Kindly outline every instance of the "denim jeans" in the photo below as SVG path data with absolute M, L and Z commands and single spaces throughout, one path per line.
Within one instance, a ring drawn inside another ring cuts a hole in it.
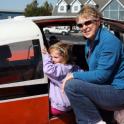
M 115 89 L 115 88 L 110 85 L 101 85 L 89 83 L 81 80 L 75 79 L 74 79 L 67 81 L 67 82 L 65 86 L 65 92 L 67 95 L 71 103 L 71 105 L 73 109 L 76 116 L 77 122 L 79 124 L 95 124 L 101 120 L 102 120 L 102 118 L 99 112 L 98 108 L 99 108 L 112 111 L 116 110 L 120 108 L 124 108 L 124 90 Z

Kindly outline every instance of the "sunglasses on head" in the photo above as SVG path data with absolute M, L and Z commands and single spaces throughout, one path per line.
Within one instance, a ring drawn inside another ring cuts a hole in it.
M 86 21 L 82 23 L 78 23 L 77 26 L 80 28 L 82 28 L 84 25 L 87 26 L 95 22 L 96 21 L 98 20 L 89 20 L 87 21 Z

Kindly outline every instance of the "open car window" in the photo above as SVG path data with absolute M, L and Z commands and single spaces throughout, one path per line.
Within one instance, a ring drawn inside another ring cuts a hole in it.
M 66 42 L 70 44 L 83 44 L 83 40 L 82 35 L 79 29 L 76 25 L 70 26 L 64 25 L 60 26 L 62 25 L 58 26 L 52 26 L 44 27 L 43 30 L 44 33 L 47 41 L 49 45 L 51 45 L 53 41 L 54 40 L 58 40 L 64 42 Z

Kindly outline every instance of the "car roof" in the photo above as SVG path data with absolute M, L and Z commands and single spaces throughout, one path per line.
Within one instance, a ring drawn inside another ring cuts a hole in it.
M 120 32 L 124 33 L 124 21 L 115 20 L 104 18 L 102 18 L 102 22 L 106 25 L 108 25 L 110 29 L 116 31 L 116 32 Z
M 60 26 L 64 25 L 64 26 L 68 25 L 72 24 L 70 25 L 75 25 L 76 23 L 76 16 L 40 16 L 38 17 L 29 17 L 29 19 L 33 20 L 38 26 L 42 26 L 42 27 L 54 25 L 55 26 L 60 25 L 58 26 L 62 25 Z
M 26 20 L 24 19 L 20 20 L 16 19 L 7 19 L 5 20 L 1 20 L 0 23 L 0 45 L 2 45 L 6 44 L 20 41 L 33 39 L 34 38 L 38 38 L 39 34 L 41 33 L 38 27 L 35 23 L 30 20 Z
M 56 25 L 60 25 L 60 24 L 62 25 L 66 23 L 68 25 L 70 22 L 75 23 L 75 17 L 73 16 L 74 17 L 58 16 L 45 16 L 31 17 L 17 16 L 17 17 L 10 19 L 6 19 L 0 20 L 0 42 L 1 46 L 3 44 L 14 42 L 15 41 L 16 43 L 18 39 L 23 40 L 23 39 L 27 40 L 34 37 L 39 37 L 37 36 L 41 33 L 38 27 L 42 27 L 52 25 L 50 24 Z

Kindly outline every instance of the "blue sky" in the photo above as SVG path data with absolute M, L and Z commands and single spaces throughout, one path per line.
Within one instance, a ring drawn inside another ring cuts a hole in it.
M 31 3 L 33 1 L 31 0 L 0 0 L 0 10 L 10 10 L 23 11 L 25 9 L 26 5 Z M 37 0 L 39 4 L 40 5 L 41 5 L 46 1 L 47 1 L 52 4 L 55 5 L 55 3 L 58 1 L 56 0 Z

